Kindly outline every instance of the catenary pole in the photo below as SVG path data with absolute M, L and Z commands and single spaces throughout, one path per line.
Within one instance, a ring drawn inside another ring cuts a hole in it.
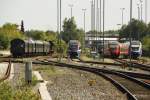
M 73 4 L 70 4 L 69 6 L 71 11 L 70 14 L 72 15 L 70 15 L 72 19 L 73 8 Z
M 124 12 L 125 8 L 121 8 L 122 20 L 122 27 L 124 23 L 123 24 L 124 18 Z
M 132 61 L 131 56 L 131 47 L 132 43 L 131 45 L 131 40 L 132 36 L 131 38 L 132 30 L 131 31 L 132 28 L 130 26 L 130 32 L 129 36 L 130 42 L 129 52 L 130 64 L 130 68 L 132 66 L 131 63 L 131 59 Z M 130 0 L 130 24 L 132 21 L 132 0 Z
M 82 44 L 84 44 L 83 48 L 84 47 L 85 50 L 85 40 L 86 35 L 85 26 L 85 15 L 86 9 L 82 9 L 84 17 L 83 15 L 83 17 L 84 21 L 83 19 L 84 23 L 83 21 L 84 25 L 84 43 Z
M 103 0 L 103 63 L 104 61 L 104 37 L 105 25 L 105 0 Z

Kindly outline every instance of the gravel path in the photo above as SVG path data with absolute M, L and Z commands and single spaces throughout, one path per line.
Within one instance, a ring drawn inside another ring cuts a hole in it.
M 121 93 L 120 91 L 109 82 L 101 77 L 91 73 L 77 70 L 73 69 L 64 68 L 49 66 L 44 66 L 44 68 L 41 67 L 43 66 L 36 66 L 36 70 L 40 70 L 41 73 L 45 80 L 49 81 L 48 82 L 47 87 L 48 85 L 48 89 L 53 100 L 127 100 L 127 99 L 126 95 Z

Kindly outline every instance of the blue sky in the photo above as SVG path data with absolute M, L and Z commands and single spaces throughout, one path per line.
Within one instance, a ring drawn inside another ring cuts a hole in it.
M 57 8 L 56 10 L 57 4 L 57 0 L 0 0 L 0 25 L 1 27 L 4 23 L 8 22 L 20 24 L 22 19 L 24 20 L 25 28 L 27 30 L 33 29 L 46 30 L 52 30 L 56 31 L 57 27 Z M 128 23 L 130 17 L 129 16 L 129 7 L 130 0 L 106 0 L 106 24 L 105 26 L 106 30 L 113 29 L 117 29 L 121 26 L 117 26 L 117 24 L 121 24 L 121 12 L 120 8 L 124 7 L 125 8 L 124 15 L 124 23 Z M 86 31 L 90 30 L 91 20 L 91 15 L 90 1 L 92 0 L 62 0 L 62 19 L 66 18 L 65 17 L 69 18 L 70 16 L 70 7 L 67 5 L 72 4 L 74 4 L 73 11 L 73 15 L 79 28 L 82 28 L 83 26 L 83 14 L 82 9 L 85 8 L 87 9 L 86 14 Z M 137 8 L 137 2 L 138 4 L 139 0 L 133 0 L 133 17 L 136 18 L 138 17 Z M 150 11 L 148 11 L 148 22 L 150 22 Z M 143 9 L 143 20 L 145 17 L 144 6 Z M 148 9 L 150 9 L 150 1 L 148 0 Z M 144 1 L 146 0 L 142 0 Z

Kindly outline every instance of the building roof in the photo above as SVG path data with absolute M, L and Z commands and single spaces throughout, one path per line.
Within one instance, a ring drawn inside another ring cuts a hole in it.
M 103 40 L 103 38 L 97 37 L 99 38 L 93 37 L 86 37 L 85 39 L 86 41 L 90 40 L 90 41 Z M 104 41 L 116 41 L 120 39 L 116 37 L 110 38 L 112 37 L 106 37 L 105 36 Z

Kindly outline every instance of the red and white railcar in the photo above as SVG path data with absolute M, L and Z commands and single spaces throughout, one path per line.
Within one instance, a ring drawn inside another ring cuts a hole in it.
M 118 44 L 120 45 L 120 56 L 124 56 L 122 57 L 127 58 L 129 55 L 129 43 L 127 42 L 123 43 Z

